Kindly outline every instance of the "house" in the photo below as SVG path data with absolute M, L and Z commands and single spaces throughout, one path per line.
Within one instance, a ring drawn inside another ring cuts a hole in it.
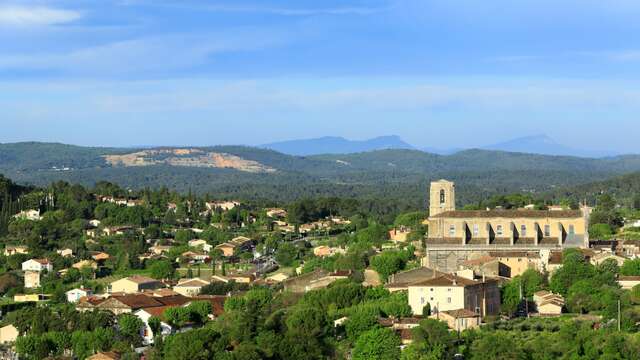
M 19 246 L 7 245 L 4 250 L 4 256 L 10 256 L 18 254 L 28 254 L 28 248 L 25 246 Z
M 287 212 L 285 209 L 279 208 L 268 208 L 270 209 L 266 209 L 266 215 L 271 218 L 286 218 L 287 216 Z
M 120 235 L 124 235 L 124 234 L 135 230 L 132 226 L 115 226 L 113 227 L 106 227 L 102 229 L 102 234 L 106 236 Z
M 232 257 L 237 255 L 241 251 L 246 251 L 251 249 L 253 242 L 251 239 L 241 236 L 235 238 L 228 242 L 223 243 L 216 246 L 215 248 L 222 251 L 223 256 L 228 257 Z
M 47 259 L 31 259 L 22 263 L 22 270 L 25 271 L 39 271 L 37 272 L 45 271 L 49 272 L 53 271 L 53 264 Z
M 73 268 L 80 270 L 84 268 L 90 268 L 94 270 L 98 268 L 98 263 L 92 260 L 82 260 L 78 262 L 77 262 L 72 265 Z
M 163 283 L 157 280 L 147 277 L 139 275 L 136 275 L 120 279 L 111 283 L 109 287 L 109 292 L 114 293 L 122 293 L 129 294 L 136 293 L 140 292 L 144 290 L 151 290 L 158 289 L 164 287 Z
M 167 296 L 150 296 L 150 294 L 125 294 L 121 295 L 115 295 L 108 298 L 93 307 L 93 309 L 109 311 L 116 315 L 119 315 L 125 313 L 133 313 L 140 309 L 147 308 L 173 306 L 181 306 L 190 301 L 188 298 L 181 295 Z
M 173 290 L 178 293 L 185 296 L 190 297 L 196 296 L 200 294 L 202 288 L 210 284 L 210 282 L 197 278 L 192 279 L 183 279 L 178 282 L 178 284 L 173 287 Z
M 500 308 L 500 291 L 498 286 L 498 282 L 492 279 L 484 279 L 480 281 L 460 277 L 454 274 L 436 274 L 433 278 L 416 282 L 408 286 L 408 299 L 410 307 L 415 315 L 423 315 L 423 310 L 428 303 L 432 313 L 462 309 L 466 309 L 483 316 L 499 314 Z
M 618 266 L 622 266 L 627 259 L 626 257 L 622 256 L 610 251 L 603 251 L 594 254 L 590 259 L 590 263 L 597 266 L 610 259 L 614 260 Z
M 150 246 L 149 251 L 155 255 L 162 255 L 168 252 L 172 249 L 172 246 L 159 245 L 155 245 L 151 247 Z
M 212 250 L 213 246 L 207 243 L 204 239 L 200 239 L 189 240 L 188 245 L 190 247 L 197 248 L 201 248 L 204 252 L 208 253 Z
M 206 202 L 205 205 L 206 206 L 208 211 L 212 211 L 218 209 L 222 210 L 223 211 L 228 211 L 240 205 L 240 202 L 236 201 L 215 201 L 213 202 Z
M 115 352 L 99 352 L 85 359 L 88 360 L 120 360 L 121 357 L 120 357 L 119 353 Z
M 142 321 L 144 325 L 142 330 L 141 335 L 143 339 L 143 344 L 148 345 L 153 344 L 155 337 L 159 334 L 155 334 L 149 324 L 149 320 L 153 317 L 160 319 L 160 335 L 166 336 L 172 334 L 174 330 L 172 326 L 165 321 L 164 316 L 164 311 L 175 306 L 161 306 L 159 307 L 155 307 L 143 308 L 137 311 L 133 314 L 137 317 Z
M 64 248 L 66 249 L 56 250 L 56 252 L 57 254 L 63 257 L 69 257 L 73 256 L 73 250 L 68 248 Z
M 208 254 L 191 251 L 188 251 L 181 254 L 181 257 L 186 260 L 192 263 L 203 263 L 211 258 L 209 256 Z
M 436 275 L 443 274 L 431 268 L 425 267 L 417 268 L 393 274 L 389 278 L 385 288 L 391 292 L 400 291 L 407 291 L 409 285 L 419 281 L 428 279 L 433 278 L 435 273 Z
M 29 210 L 24 210 L 13 216 L 13 218 L 20 219 L 35 221 L 41 220 L 43 218 L 40 214 L 40 210 L 37 210 L 31 209 Z
M 403 226 L 399 226 L 401 227 L 396 227 L 389 231 L 389 238 L 391 241 L 398 242 L 406 242 L 408 236 L 411 232 L 411 228 L 410 228 Z
M 36 302 L 45 301 L 51 298 L 51 295 L 45 294 L 18 294 L 14 295 L 14 302 Z
M 302 293 L 317 289 L 325 288 L 337 280 L 347 279 L 352 275 L 350 271 L 338 271 L 330 273 L 322 269 L 317 269 L 312 272 L 295 277 L 290 278 L 282 282 L 286 291 L 297 293 Z
M 104 252 L 94 252 L 93 254 L 92 252 L 91 258 L 95 261 L 100 264 L 104 262 L 110 258 L 110 255 Z
M 10 324 L 8 325 L 0 328 L 0 344 L 3 344 L 14 343 L 19 335 L 19 331 L 18 330 L 14 325 Z
M 634 287 L 638 285 L 640 285 L 640 276 L 624 276 L 620 275 L 617 280 L 618 284 L 625 290 L 630 290 Z
M 332 256 L 336 254 L 342 254 L 346 253 L 346 250 L 342 249 L 343 248 L 331 247 L 323 245 L 322 246 L 318 246 L 313 249 L 313 252 L 315 256 L 322 257 Z
M 561 295 L 552 293 L 548 291 L 543 290 L 535 293 L 533 299 L 536 305 L 536 309 L 540 315 L 555 316 L 562 314 L 562 310 L 565 304 L 565 300 Z
M 37 288 L 41 286 L 40 278 L 41 272 L 39 271 L 33 271 L 29 270 L 24 272 L 24 287 L 29 289 L 33 288 Z
M 88 222 L 90 226 L 95 227 L 93 228 L 97 228 L 99 225 L 100 227 L 101 221 L 96 219 L 93 219 Z
M 77 303 L 80 299 L 84 297 L 88 297 L 93 295 L 93 291 L 90 289 L 78 288 L 67 291 L 66 293 L 67 301 L 71 303 Z
M 283 282 L 289 278 L 289 275 L 288 275 L 284 273 L 278 273 L 267 277 L 266 279 L 269 281 L 277 283 Z
M 430 316 L 432 318 L 446 322 L 448 326 L 451 330 L 458 331 L 463 331 L 469 329 L 473 329 L 479 327 L 481 323 L 481 317 L 474 312 L 466 309 L 458 309 L 454 310 L 442 311 Z

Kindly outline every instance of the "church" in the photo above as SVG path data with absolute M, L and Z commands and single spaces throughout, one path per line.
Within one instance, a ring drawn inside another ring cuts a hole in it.
M 544 210 L 518 209 L 456 210 L 455 193 L 455 183 L 445 180 L 431 182 L 429 202 L 429 217 L 424 223 L 428 225 L 428 233 L 425 243 L 427 262 L 432 265 L 439 263 L 435 268 L 456 269 L 456 263 L 488 254 L 488 251 L 528 251 L 540 254 L 548 253 L 553 250 L 561 250 L 568 247 L 585 248 L 589 246 L 588 227 L 589 209 L 585 207 L 579 210 Z

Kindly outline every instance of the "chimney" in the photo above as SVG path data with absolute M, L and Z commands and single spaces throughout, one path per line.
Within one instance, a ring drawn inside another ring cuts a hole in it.
M 483 270 L 482 275 L 482 282 L 485 283 L 486 281 L 485 273 Z
M 453 285 L 456 286 L 457 284 L 457 276 L 454 272 L 453 277 Z

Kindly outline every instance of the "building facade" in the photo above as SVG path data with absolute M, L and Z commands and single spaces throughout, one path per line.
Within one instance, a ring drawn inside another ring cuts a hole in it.
M 538 252 L 543 249 L 561 249 L 569 247 L 589 247 L 588 226 L 589 209 L 585 207 L 579 210 L 534 210 L 530 207 L 516 210 L 491 209 L 483 210 L 456 210 L 455 197 L 455 183 L 445 180 L 431 182 L 430 194 L 429 217 L 424 223 L 428 226 L 428 235 L 426 241 L 426 257 L 423 265 L 447 272 L 455 271 L 466 261 L 489 255 L 488 251 L 529 251 Z

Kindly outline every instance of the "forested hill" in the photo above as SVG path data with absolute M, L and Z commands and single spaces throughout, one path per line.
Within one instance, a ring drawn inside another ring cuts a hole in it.
M 600 159 L 539 155 L 482 150 L 468 150 L 445 156 L 414 150 L 395 149 L 349 154 L 338 154 L 303 157 L 287 155 L 271 150 L 242 146 L 225 146 L 178 148 L 172 147 L 128 149 L 116 148 L 82 147 L 61 144 L 31 143 L 0 144 L 0 173 L 22 184 L 46 185 L 52 181 L 63 180 L 90 186 L 101 180 L 111 181 L 130 188 L 155 187 L 165 186 L 180 191 L 208 192 L 211 196 L 288 201 L 303 197 L 326 197 L 331 196 L 384 199 L 391 203 L 400 202 L 423 208 L 429 181 L 445 177 L 457 182 L 459 204 L 465 204 L 498 193 L 527 192 L 546 192 L 604 180 L 640 170 L 640 156 L 625 156 Z
M 619 203 L 631 206 L 633 201 L 638 201 L 640 194 L 640 172 L 637 172 L 616 177 L 609 179 L 565 188 L 554 191 L 549 194 L 554 198 L 570 198 L 579 201 L 586 199 L 591 203 L 600 195 L 605 193 L 613 196 Z

